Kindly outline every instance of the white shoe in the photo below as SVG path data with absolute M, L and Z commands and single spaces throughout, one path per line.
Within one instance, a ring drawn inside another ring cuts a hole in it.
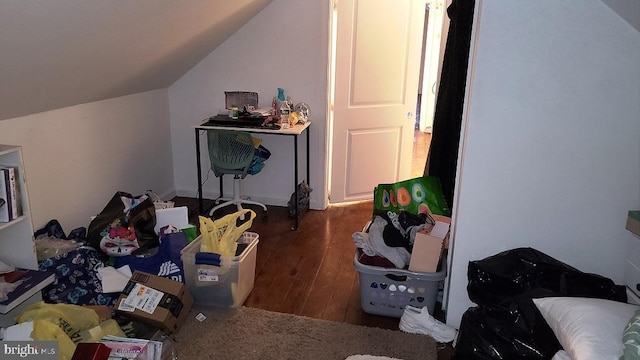
M 405 308 L 400 320 L 399 326 L 400 330 L 409 333 L 428 335 L 432 337 L 439 343 L 447 343 L 452 341 L 456 338 L 457 331 L 456 329 L 437 320 L 429 313 L 427 307 L 418 308 L 407 305 Z

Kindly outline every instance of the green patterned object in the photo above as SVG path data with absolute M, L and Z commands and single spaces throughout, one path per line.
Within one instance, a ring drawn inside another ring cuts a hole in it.
M 624 330 L 623 336 L 622 340 L 624 349 L 623 350 L 623 356 L 620 357 L 620 360 L 640 360 L 640 310 L 636 310 L 635 314 L 630 320 Z
M 407 211 L 413 214 L 426 213 L 447 216 L 451 215 L 450 209 L 446 203 L 439 179 L 431 176 L 426 176 L 407 180 L 391 184 L 380 184 L 374 190 L 374 211 L 390 211 L 397 212 L 401 210 Z

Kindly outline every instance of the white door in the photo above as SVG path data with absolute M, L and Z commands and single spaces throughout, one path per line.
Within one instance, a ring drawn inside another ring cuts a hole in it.
M 439 0 L 428 0 L 429 7 L 426 34 L 426 41 L 424 51 L 425 60 L 422 71 L 423 71 L 422 97 L 420 115 L 420 131 L 427 130 L 430 134 L 433 124 L 436 99 L 439 77 L 441 62 L 441 47 L 444 46 L 442 40 L 442 30 L 445 11 L 445 7 L 443 1 Z
M 338 0 L 334 7 L 335 35 L 332 96 L 333 101 L 330 191 L 330 202 L 334 203 L 372 198 L 374 187 L 380 183 L 388 183 L 407 179 L 410 175 L 415 114 L 426 0 Z

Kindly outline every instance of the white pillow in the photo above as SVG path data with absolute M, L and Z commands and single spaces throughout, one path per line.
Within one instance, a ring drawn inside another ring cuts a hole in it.
M 572 360 L 567 353 L 563 350 L 559 350 L 554 356 L 551 360 Z
M 636 310 L 640 309 L 640 306 L 615 301 L 591 298 L 557 297 L 533 299 L 533 301 L 556 336 L 563 348 L 573 360 L 618 360 L 623 353 L 622 337 L 624 329 Z

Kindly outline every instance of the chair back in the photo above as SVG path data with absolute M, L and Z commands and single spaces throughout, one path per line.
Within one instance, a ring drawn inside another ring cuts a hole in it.
M 208 150 L 212 169 L 217 177 L 226 174 L 231 174 L 238 175 L 243 179 L 246 175 L 255 153 L 252 136 L 248 132 L 221 130 L 207 130 Z

